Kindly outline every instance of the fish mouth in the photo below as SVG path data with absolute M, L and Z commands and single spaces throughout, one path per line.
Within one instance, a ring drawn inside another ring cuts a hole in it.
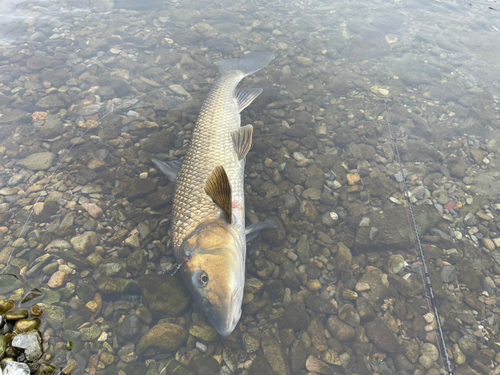
M 221 336 L 226 336 L 230 335 L 235 328 L 241 316 L 241 311 L 240 304 L 238 300 L 238 293 L 242 287 L 240 285 L 235 291 L 231 297 L 227 310 L 229 314 L 228 314 L 226 318 L 221 325 L 214 325 L 216 329 Z

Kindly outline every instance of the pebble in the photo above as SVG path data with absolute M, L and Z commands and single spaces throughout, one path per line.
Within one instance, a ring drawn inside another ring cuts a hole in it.
M 48 282 L 47 284 L 49 287 L 54 289 L 63 286 L 67 279 L 69 275 L 69 273 L 65 271 L 56 271 L 51 277 Z

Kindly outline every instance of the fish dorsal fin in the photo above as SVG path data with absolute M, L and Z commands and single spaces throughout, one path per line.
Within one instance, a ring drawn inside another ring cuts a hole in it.
M 217 166 L 212 172 L 206 182 L 205 186 L 205 190 L 206 194 L 210 196 L 215 203 L 225 212 L 227 220 L 231 225 L 232 221 L 232 199 L 231 186 L 227 175 L 225 169 L 221 166 Z
M 242 88 L 244 89 L 239 89 L 235 91 L 235 94 L 238 106 L 238 110 L 239 114 L 241 112 L 247 107 L 263 92 L 263 88 Z
M 233 141 L 234 149 L 238 156 L 238 160 L 241 160 L 245 158 L 247 154 L 251 147 L 252 143 L 253 125 L 246 125 L 237 130 L 232 132 L 231 135 Z

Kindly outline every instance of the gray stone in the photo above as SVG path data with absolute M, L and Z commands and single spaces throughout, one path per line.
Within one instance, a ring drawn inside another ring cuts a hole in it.
M 71 243 L 75 251 L 81 255 L 87 255 L 94 250 L 98 243 L 98 237 L 96 233 L 92 231 L 88 231 L 71 239 Z
M 399 353 L 401 349 L 400 345 L 396 336 L 392 331 L 383 318 L 379 317 L 371 322 L 365 324 L 364 326 L 366 334 L 371 341 L 381 350 L 388 353 L 395 354 Z
M 412 246 L 414 239 L 413 233 L 408 230 L 407 211 L 405 207 L 397 207 L 386 210 L 381 214 L 377 211 L 366 214 L 370 219 L 371 228 L 359 227 L 356 234 L 354 247 L 358 250 L 363 251 L 386 250 L 390 249 L 399 250 L 399 249 Z M 428 207 L 418 206 L 413 209 L 418 230 L 421 236 L 425 234 L 440 219 L 440 215 L 434 207 Z M 379 230 L 370 238 L 370 231 L 374 227 Z
M 300 260 L 303 264 L 308 264 L 310 260 L 310 249 L 308 237 L 307 235 L 303 235 L 300 239 L 297 246 L 297 254 Z
M 446 265 L 441 268 L 440 272 L 441 278 L 444 283 L 452 283 L 455 281 L 456 277 L 456 267 L 452 265 Z
M 3 375 L 30 375 L 30 369 L 27 364 L 14 361 L 7 361 L 4 368 L 3 373 Z
M 50 152 L 42 152 L 40 153 L 32 154 L 25 158 L 17 162 L 17 164 L 25 167 L 32 170 L 45 170 L 49 169 L 52 165 L 55 159 L 56 155 Z
M 32 329 L 25 333 L 22 333 L 14 337 L 12 342 L 12 346 L 17 348 L 24 349 L 24 353 L 27 360 L 32 362 L 36 361 L 41 358 L 43 352 L 42 343 L 42 339 L 38 330 Z

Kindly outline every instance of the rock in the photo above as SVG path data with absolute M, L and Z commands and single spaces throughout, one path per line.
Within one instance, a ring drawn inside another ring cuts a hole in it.
M 140 142 L 141 147 L 146 151 L 154 154 L 159 153 L 167 153 L 173 148 L 176 138 L 174 132 L 170 131 L 166 131 L 162 130 L 162 131 L 150 134 L 148 137 Z
M 127 315 L 123 321 L 119 324 L 117 332 L 122 337 L 127 340 L 134 340 L 137 335 L 138 335 L 140 330 L 142 326 L 140 319 L 137 315 L 133 314 L 131 315 Z
M 84 327 L 79 330 L 81 335 L 81 339 L 84 341 L 92 341 L 97 340 L 101 334 L 101 330 L 99 325 L 98 324 L 94 324 L 89 327 Z
M 260 348 L 260 340 L 256 338 L 252 335 L 245 332 L 242 336 L 242 345 L 244 350 L 248 353 L 253 353 L 257 352 Z
M 87 282 L 83 282 L 77 287 L 75 292 L 78 297 L 83 301 L 86 303 L 90 301 L 94 298 L 95 292 L 95 290 L 94 286 Z
M 387 287 L 382 281 L 381 276 L 379 271 L 371 271 L 363 274 L 363 275 L 359 281 L 360 282 L 368 284 L 370 287 L 369 291 L 362 292 L 362 295 L 370 305 L 374 306 L 378 303 L 384 298 L 386 293 Z
M 303 235 L 300 239 L 297 246 L 297 254 L 300 260 L 303 264 L 308 264 L 310 260 L 310 249 L 308 237 L 307 235 Z
M 262 343 L 262 349 L 265 357 L 269 363 L 270 366 L 277 375 L 291 375 L 290 370 L 288 366 L 288 360 L 284 349 L 281 344 L 274 336 L 271 330 L 267 328 L 262 334 L 261 345 Z
M 188 332 L 182 327 L 178 325 L 169 323 L 162 323 L 154 326 L 141 338 L 136 348 L 136 354 L 141 355 L 149 349 L 154 348 L 161 351 L 174 351 L 188 339 Z
M 31 362 L 34 362 L 41 358 L 43 352 L 42 343 L 42 339 L 38 330 L 32 329 L 25 333 L 18 334 L 12 341 L 12 346 L 17 348 L 24 349 L 24 353 L 27 360 Z
M 96 280 L 98 290 L 104 293 L 123 293 L 132 284 L 132 280 L 120 278 L 100 277 Z
M 377 211 L 366 214 L 370 219 L 371 228 L 361 227 L 357 229 L 354 246 L 358 250 L 363 251 L 386 250 L 399 250 L 399 249 L 412 246 L 414 238 L 412 232 L 408 230 L 407 213 L 406 208 L 402 207 L 397 207 L 386 210 L 381 214 Z M 414 214 L 420 236 L 425 234 L 429 229 L 435 225 L 440 216 L 437 210 L 433 207 L 418 206 L 414 208 Z M 370 232 L 373 227 L 379 230 L 370 238 Z
M 478 350 L 475 338 L 473 336 L 467 335 L 460 338 L 459 337 L 458 343 L 460 350 L 468 357 L 472 357 L 476 354 Z
M 420 351 L 421 355 L 419 359 L 419 363 L 427 369 L 430 369 L 434 363 L 439 357 L 439 352 L 436 346 L 431 343 L 425 343 L 421 345 Z
M 418 361 L 419 355 L 419 345 L 416 341 L 415 339 L 409 341 L 407 340 L 403 340 L 402 343 L 402 352 L 411 363 L 415 363 Z
M 67 271 L 56 271 L 51 277 L 48 282 L 47 285 L 51 288 L 58 288 L 62 286 L 66 281 L 69 274 Z
M 404 296 L 407 298 L 411 298 L 415 296 L 415 291 L 411 284 L 403 278 L 397 275 L 393 275 L 392 274 L 388 275 L 388 280 L 391 285 L 399 292 Z
M 93 231 L 89 231 L 75 237 L 71 238 L 71 243 L 75 251 L 81 255 L 87 255 L 94 250 L 99 242 L 97 234 Z
M 148 194 L 156 190 L 156 182 L 150 179 L 144 179 L 136 178 L 132 180 L 124 183 L 123 184 L 123 194 L 128 198 L 135 198 L 143 196 Z
M 402 255 L 397 254 L 393 254 L 391 255 L 390 255 L 386 265 L 386 271 L 391 274 L 396 274 L 398 273 L 405 267 L 406 263 Z
M 336 272 L 338 273 L 343 281 L 345 281 L 349 278 L 351 274 L 351 270 L 352 256 L 350 249 L 341 242 L 337 245 L 338 249 L 334 262 Z
M 106 277 L 124 277 L 126 273 L 127 269 L 126 263 L 124 260 L 117 258 L 109 258 L 111 259 L 106 259 L 101 262 L 98 269 L 98 273 Z
M 312 355 L 307 358 L 306 365 L 307 370 L 311 371 L 315 373 L 326 375 L 332 375 L 334 374 L 334 370 L 327 364 Z
M 212 325 L 204 324 L 198 324 L 190 327 L 189 330 L 190 335 L 191 335 L 204 341 L 209 342 L 214 341 L 218 335 L 217 331 L 215 329 Z
M 56 155 L 50 152 L 42 152 L 38 153 L 32 154 L 25 158 L 17 162 L 17 164 L 25 167 L 29 169 L 38 171 L 39 170 L 45 170 L 49 169 L 52 165 L 55 159 Z
M 196 371 L 196 375 L 204 375 L 221 374 L 221 367 L 217 360 L 212 357 L 207 358 L 205 357 L 198 357 L 192 360 L 193 366 Z M 195 375 L 194 373 L 190 372 L 186 372 L 185 375 Z M 182 373 L 179 370 L 179 375 Z
M 334 304 L 329 300 L 322 300 L 319 296 L 311 295 L 306 295 L 304 299 L 305 305 L 310 309 L 316 312 L 327 314 L 336 314 L 337 310 Z
M 7 361 L 5 364 L 4 370 L 3 371 L 3 375 L 30 375 L 30 369 L 27 364 L 14 361 Z
M 349 304 L 345 304 L 339 311 L 338 315 L 340 320 L 348 324 L 353 327 L 356 327 L 360 325 L 360 317 L 359 315 L 353 306 Z
M 5 294 L 12 291 L 22 287 L 23 286 L 23 282 L 13 275 L 5 274 L 0 278 L 0 294 Z
M 51 327 L 55 330 L 62 328 L 65 317 L 65 311 L 62 307 L 58 306 L 49 305 L 44 303 L 38 303 L 38 306 L 42 309 L 43 313 L 43 317 Z
M 399 353 L 401 349 L 400 345 L 396 336 L 392 331 L 383 318 L 379 317 L 371 322 L 365 324 L 364 326 L 366 334 L 371 341 L 381 350 L 387 353 L 395 354 Z
M 334 316 L 330 316 L 327 322 L 327 328 L 331 335 L 338 340 L 342 342 L 347 342 L 354 338 L 355 334 L 354 328 L 348 325 L 340 320 Z
M 101 208 L 97 205 L 93 203 L 83 203 L 82 206 L 93 218 L 98 218 L 102 216 L 103 214 L 103 212 Z
M 137 280 L 142 290 L 151 310 L 157 313 L 161 316 L 170 316 L 175 317 L 180 316 L 187 307 L 191 301 L 191 298 L 184 282 L 175 277 L 168 275 L 159 275 L 148 274 L 139 277 Z
M 43 97 L 37 101 L 35 105 L 39 108 L 42 109 L 48 109 L 61 107 L 65 107 L 66 105 L 64 102 L 55 95 L 50 95 Z
M 301 330 L 307 328 L 310 319 L 308 314 L 303 303 L 299 302 L 291 302 L 285 306 L 285 311 L 283 315 L 279 320 L 279 325 L 280 329 L 289 328 L 296 330 Z

